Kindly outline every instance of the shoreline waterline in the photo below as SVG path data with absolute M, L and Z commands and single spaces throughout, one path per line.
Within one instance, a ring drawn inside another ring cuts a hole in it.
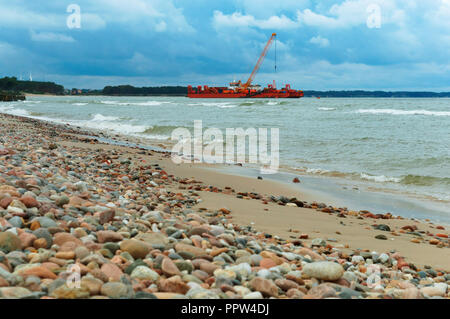
M 377 187 L 377 184 L 366 181 L 328 176 L 321 174 L 314 174 L 283 165 L 276 175 L 262 175 L 268 179 L 280 182 L 300 190 L 318 202 L 324 202 L 330 205 L 342 207 L 347 207 L 352 210 L 370 210 L 381 214 L 389 212 L 394 215 L 424 220 L 429 219 L 436 222 L 450 225 L 450 212 L 448 202 L 430 198 L 419 197 L 414 194 L 403 192 L 396 193 L 392 189 Z M 135 147 L 162 152 L 169 152 L 174 141 L 155 139 L 134 134 L 125 134 L 87 127 L 82 127 L 83 130 L 99 133 L 103 136 L 87 136 L 108 144 Z M 242 167 L 234 165 L 206 165 L 207 168 L 230 174 L 257 178 L 258 170 L 248 165 Z M 79 126 L 72 124 L 63 124 L 66 122 L 47 118 L 42 120 L 39 116 L 29 116 L 24 114 L 16 116 L 22 116 L 40 121 L 63 125 L 68 125 L 74 128 Z M 300 185 L 292 185 L 292 179 L 296 177 L 300 177 L 304 182 Z

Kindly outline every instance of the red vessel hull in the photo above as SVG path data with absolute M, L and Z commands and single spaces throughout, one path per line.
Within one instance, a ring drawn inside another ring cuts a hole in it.
M 300 98 L 304 96 L 303 91 L 297 90 L 292 90 L 288 84 L 285 88 L 281 89 L 275 89 L 271 87 L 265 89 L 261 91 L 246 90 L 236 91 L 230 90 L 224 87 L 211 87 L 211 88 L 207 86 L 194 88 L 191 86 L 188 87 L 188 97 L 191 98 Z

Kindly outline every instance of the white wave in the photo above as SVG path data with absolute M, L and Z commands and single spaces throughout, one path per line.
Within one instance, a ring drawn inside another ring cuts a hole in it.
M 216 102 L 214 102 L 210 103 L 206 102 L 204 103 L 200 103 L 200 105 L 205 106 L 215 106 L 221 108 L 227 108 L 238 107 L 236 106 L 238 105 L 227 102 L 220 102 L 222 103 Z
M 21 116 L 29 116 L 30 114 L 28 111 L 20 108 L 14 108 L 13 106 L 9 105 L 8 106 L 4 106 L 0 107 L 0 112 L 1 112 L 12 115 Z
M 230 104 L 232 105 L 218 105 L 219 108 L 233 108 L 238 106 L 236 105 Z
M 418 110 L 409 110 L 387 109 L 360 109 L 356 111 L 356 113 L 369 114 L 381 114 L 402 115 L 416 115 L 437 116 L 450 116 L 450 112 L 446 111 L 440 111 Z
M 336 108 L 324 107 L 319 107 L 318 110 L 327 111 L 331 111 L 336 110 Z
M 118 117 L 110 116 L 105 116 L 101 114 L 95 114 L 92 120 L 93 121 L 114 121 L 119 119 Z
M 78 106 L 84 106 L 90 104 L 88 103 L 74 103 L 71 105 Z
M 42 101 L 25 100 L 23 101 L 22 102 L 22 103 L 27 104 L 38 104 L 42 102 Z
M 391 182 L 398 183 L 402 180 L 400 178 L 390 177 L 389 177 L 382 175 L 378 176 L 365 174 L 366 173 L 361 173 L 360 176 L 362 179 L 372 181 L 383 183 L 384 182 Z
M 331 172 L 328 170 L 317 168 L 307 168 L 306 171 L 307 173 L 314 174 L 325 174 Z
M 129 102 L 109 101 L 100 101 L 101 104 L 111 105 L 122 106 L 159 106 L 163 104 L 169 104 L 172 102 L 156 101 L 136 102 Z

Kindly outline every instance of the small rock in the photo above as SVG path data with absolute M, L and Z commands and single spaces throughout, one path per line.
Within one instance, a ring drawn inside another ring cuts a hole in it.
M 264 296 L 273 297 L 277 297 L 278 295 L 278 287 L 270 280 L 258 277 L 257 277 L 253 279 L 252 279 L 249 284 L 252 289 L 256 291 L 259 291 Z
M 130 253 L 133 258 L 137 259 L 141 259 L 145 258 L 148 253 L 150 252 L 150 248 L 149 245 L 139 240 L 133 239 L 129 240 L 125 240 L 121 242 L 120 246 L 121 250 Z
M 12 252 L 10 251 L 20 250 L 22 246 L 22 244 L 20 238 L 16 235 L 9 231 L 5 232 L 1 232 L 0 235 L 0 251 L 2 250 L 7 253 Z
M 114 299 L 125 298 L 129 298 L 130 296 L 130 288 L 132 287 L 128 287 L 124 284 L 120 282 L 110 282 L 102 285 L 101 290 L 101 294 L 110 298 Z
M 305 265 L 303 269 L 303 273 L 308 276 L 322 280 L 333 281 L 337 280 L 342 277 L 344 273 L 344 269 L 341 265 L 337 263 L 324 261 L 316 262 L 310 263 Z
M 132 272 L 130 276 L 132 278 L 134 278 L 142 280 L 149 280 L 153 282 L 156 282 L 159 278 L 159 274 L 145 266 L 137 266 Z

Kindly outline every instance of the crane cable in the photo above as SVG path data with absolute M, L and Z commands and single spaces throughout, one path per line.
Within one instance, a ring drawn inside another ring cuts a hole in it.
M 275 74 L 277 70 L 277 39 L 275 36 Z

